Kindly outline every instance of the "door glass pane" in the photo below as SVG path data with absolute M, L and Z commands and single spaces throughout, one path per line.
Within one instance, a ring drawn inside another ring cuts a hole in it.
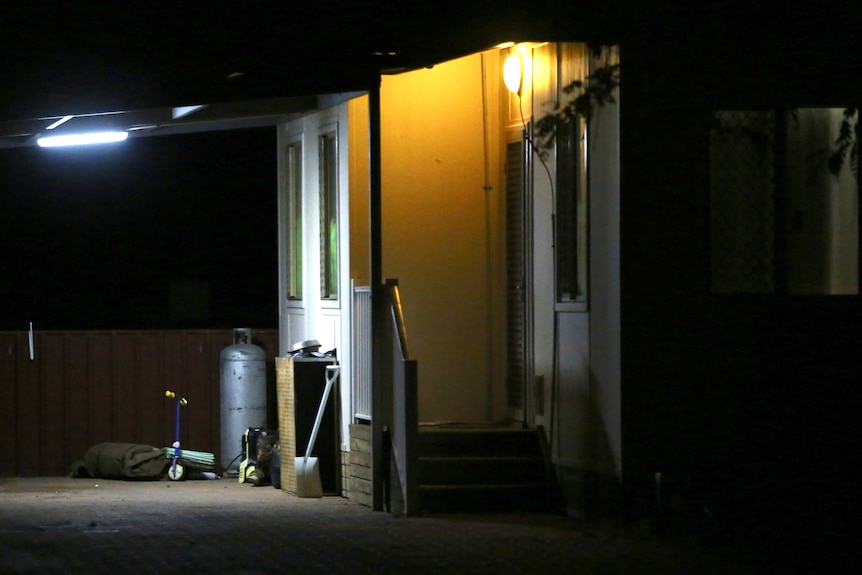
M 301 300 L 303 296 L 303 286 L 302 282 L 303 272 L 302 266 L 303 258 L 302 176 L 302 146 L 300 142 L 296 142 L 289 145 L 287 149 L 287 195 L 288 251 L 287 263 L 288 267 L 287 298 L 293 300 Z
M 338 270 L 339 266 L 338 229 L 337 145 L 335 132 L 320 135 L 319 149 L 320 159 L 320 245 L 321 283 L 321 299 L 328 300 L 338 300 Z

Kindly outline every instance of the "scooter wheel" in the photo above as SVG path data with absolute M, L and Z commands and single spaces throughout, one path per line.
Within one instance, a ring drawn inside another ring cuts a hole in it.
M 179 464 L 171 465 L 168 469 L 168 476 L 170 480 L 174 481 L 178 481 L 184 479 L 185 474 L 183 466 Z

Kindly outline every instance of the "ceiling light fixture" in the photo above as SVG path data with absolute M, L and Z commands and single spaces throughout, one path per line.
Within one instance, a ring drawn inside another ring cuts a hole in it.
M 95 132 L 41 137 L 37 139 L 37 144 L 41 147 L 52 147 L 82 145 L 103 143 L 118 142 L 126 140 L 129 134 L 124 131 L 106 131 L 104 132 Z

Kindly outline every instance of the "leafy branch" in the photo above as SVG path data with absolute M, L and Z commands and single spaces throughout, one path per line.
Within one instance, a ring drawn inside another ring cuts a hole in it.
M 857 116 L 858 110 L 855 106 L 844 109 L 843 118 L 839 130 L 839 134 L 834 143 L 834 148 L 828 159 L 828 169 L 833 176 L 838 177 L 843 166 L 849 159 L 850 169 L 858 181 L 858 170 L 860 127 Z
M 606 105 L 616 103 L 614 94 L 620 83 L 620 64 L 606 64 L 596 69 L 583 80 L 574 80 L 562 89 L 563 100 L 555 102 L 552 110 L 535 123 L 534 145 L 542 158 L 546 158 L 553 144 L 557 130 L 578 118 L 582 118 L 588 121 L 593 117 L 597 109 Z

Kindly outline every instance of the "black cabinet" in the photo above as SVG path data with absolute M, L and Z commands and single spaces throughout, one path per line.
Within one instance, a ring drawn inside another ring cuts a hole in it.
M 304 357 L 295 357 L 293 361 L 294 371 L 294 407 L 296 440 L 296 457 L 304 457 L 326 385 L 326 367 L 337 364 L 334 358 Z M 316 440 L 311 455 L 317 457 L 323 494 L 340 494 L 340 467 L 341 461 L 339 423 L 337 414 L 339 378 L 334 381 L 325 407 Z

